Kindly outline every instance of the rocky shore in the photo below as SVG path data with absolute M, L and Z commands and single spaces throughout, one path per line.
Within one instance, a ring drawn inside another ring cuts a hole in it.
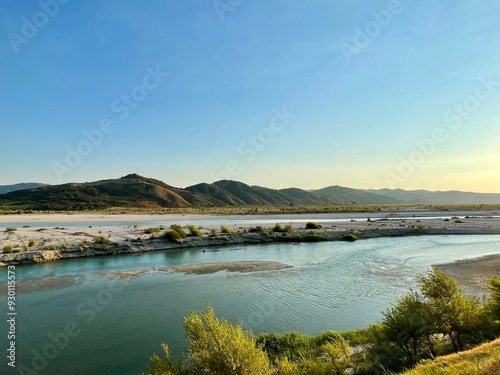
M 19 228 L 5 227 L 0 228 L 0 248 L 3 252 L 0 256 L 0 266 L 50 262 L 65 259 L 107 255 L 115 255 L 153 251 L 196 247 L 203 248 L 214 246 L 283 242 L 292 243 L 328 241 L 353 241 L 379 237 L 392 237 L 434 235 L 483 235 L 500 234 L 500 217 L 487 215 L 477 217 L 472 214 L 459 218 L 430 218 L 417 217 L 409 219 L 377 219 L 322 222 L 319 229 L 305 229 L 305 223 L 287 223 L 286 219 L 280 223 L 281 227 L 289 226 L 288 231 L 273 231 L 274 224 L 256 226 L 246 225 L 229 227 L 230 233 L 224 233 L 220 226 L 210 226 L 198 227 L 199 233 L 179 240 L 169 240 L 163 237 L 170 227 L 140 227 L 136 225 L 107 227 L 105 220 L 100 227 L 46 227 L 25 225 Z M 31 222 L 32 225 L 44 224 Z

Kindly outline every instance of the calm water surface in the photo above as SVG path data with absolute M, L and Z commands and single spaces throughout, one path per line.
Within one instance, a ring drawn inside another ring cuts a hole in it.
M 51 343 L 50 334 L 62 333 L 69 322 L 80 332 L 46 364 L 40 374 L 94 374 L 113 375 L 140 374 L 153 351 L 159 351 L 161 342 L 167 342 L 175 355 L 181 354 L 185 344 L 181 318 L 193 310 L 201 310 L 210 302 L 217 314 L 258 333 L 269 331 L 281 332 L 296 331 L 313 334 L 329 329 L 340 330 L 364 327 L 381 319 L 383 311 L 399 296 L 415 285 L 416 274 L 426 271 L 431 264 L 446 262 L 500 252 L 500 236 L 427 236 L 427 237 L 381 238 L 350 243 L 334 242 L 299 245 L 277 244 L 213 248 L 204 253 L 199 249 L 158 252 L 124 256 L 81 259 L 45 264 L 16 267 L 17 281 L 59 276 L 53 284 L 31 293 L 17 293 L 17 365 L 32 367 L 33 358 Z M 292 269 L 251 273 L 219 273 L 208 275 L 154 274 L 115 282 L 105 273 L 182 264 L 231 261 L 237 260 L 271 260 L 293 265 Z M 3 316 L 6 317 L 6 269 L 1 269 L 0 276 L 3 284 L 0 299 Z M 5 354 L 7 325 L 5 319 L 1 319 L 2 347 Z M 7 369 L 3 359 L 0 373 L 18 374 Z M 71 280 L 67 287 L 62 280 Z

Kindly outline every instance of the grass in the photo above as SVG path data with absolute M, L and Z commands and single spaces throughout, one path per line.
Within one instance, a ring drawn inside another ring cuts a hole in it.
M 470 350 L 437 358 L 433 362 L 418 365 L 417 367 L 404 373 L 404 375 L 444 375 L 448 374 L 459 375 L 499 374 L 500 374 L 500 339 L 496 340 L 479 346 Z
M 293 227 L 289 224 L 288 224 L 284 227 L 283 227 L 278 223 L 276 223 L 274 227 L 272 229 L 273 232 L 284 233 L 290 233 L 293 231 Z
M 166 231 L 162 237 L 172 242 L 177 242 L 181 241 L 183 237 L 182 236 L 177 230 L 171 229 L 173 230 L 170 230 Z
M 327 241 L 329 236 L 317 234 L 316 233 L 312 233 L 304 236 L 298 237 L 296 239 L 301 242 L 316 242 Z
M 93 240 L 94 244 L 101 245 L 109 245 L 110 243 L 109 239 L 106 238 L 102 236 L 96 236 Z
M 261 226 L 255 226 L 257 227 L 252 227 L 248 228 L 248 232 L 251 233 L 258 233 L 264 236 L 268 236 L 268 233 L 267 233 L 265 228 Z
M 228 234 L 235 234 L 235 231 L 232 229 L 226 226 L 222 225 L 221 228 L 221 233 Z
M 148 228 L 144 230 L 145 234 L 155 234 L 160 232 L 160 228 L 156 227 L 150 227 L 152 228 Z
M 254 206 L 226 207 L 187 207 L 155 208 L 133 207 L 123 207 L 118 205 L 112 208 L 89 207 L 78 209 L 37 209 L 34 211 L 30 205 L 0 205 L 0 214 L 6 214 L 4 215 L 38 213 L 36 214 L 57 213 L 69 214 L 74 213 L 103 214 L 166 214 L 173 213 L 196 214 L 251 214 L 256 212 L 263 213 L 318 213 L 322 212 L 326 213 L 331 212 L 374 212 L 383 210 L 394 211 L 413 209 L 440 211 L 469 210 L 500 210 L 500 204 L 477 204 L 463 205 L 459 204 L 445 205 L 423 204 L 401 204 L 399 205 L 312 205 L 280 206 L 262 206 L 258 207 Z
M 201 237 L 202 236 L 202 232 L 197 228 L 193 225 L 187 225 L 187 228 L 189 232 L 189 236 Z
M 171 229 L 174 231 L 178 232 L 181 237 L 181 238 L 185 238 L 187 235 L 187 234 L 184 229 L 180 225 L 176 224 L 172 224 L 174 225 L 171 225 Z
M 1 252 L 6 253 L 11 253 L 13 250 L 12 246 L 8 245 L 7 245 L 3 247 L 3 251 Z
M 13 227 L 7 227 L 5 230 L 5 232 L 12 232 L 17 231 L 17 228 Z

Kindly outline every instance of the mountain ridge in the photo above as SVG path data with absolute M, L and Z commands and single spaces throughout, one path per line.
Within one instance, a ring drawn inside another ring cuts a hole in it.
M 249 185 L 239 181 L 222 180 L 211 183 L 201 183 L 182 188 L 172 186 L 162 181 L 132 173 L 117 179 L 110 179 L 81 183 L 69 183 L 58 185 L 25 184 L 27 188 L 0 194 L 0 207 L 40 210 L 73 210 L 100 209 L 124 207 L 149 209 L 164 208 L 186 208 L 263 206 L 364 205 L 466 204 L 500 204 L 500 193 L 474 193 L 457 191 L 437 192 L 422 190 L 382 189 L 356 189 L 334 185 L 314 190 L 306 190 L 294 187 L 279 189 L 274 189 L 256 185 Z

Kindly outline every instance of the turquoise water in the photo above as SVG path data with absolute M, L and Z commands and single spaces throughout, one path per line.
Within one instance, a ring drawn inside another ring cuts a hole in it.
M 42 287 L 39 291 L 17 294 L 17 364 L 33 368 L 33 363 L 41 369 L 38 374 L 94 374 L 113 375 L 140 374 L 153 351 L 159 352 L 161 342 L 167 342 L 175 355 L 181 354 L 185 344 L 181 318 L 193 310 L 201 310 L 210 302 L 218 315 L 257 333 L 269 331 L 281 332 L 296 331 L 312 334 L 328 329 L 341 330 L 364 327 L 381 319 L 383 311 L 399 296 L 413 286 L 416 274 L 426 271 L 430 265 L 500 252 L 500 236 L 425 236 L 427 237 L 379 238 L 352 243 L 336 242 L 303 244 L 299 246 L 277 244 L 213 248 L 204 253 L 199 249 L 168 251 L 121 256 L 80 259 L 28 266 L 17 266 L 16 273 L 18 281 L 56 277 L 60 280 L 81 276 L 71 287 L 56 281 L 56 287 Z M 209 275 L 155 274 L 119 281 L 111 278 L 106 273 L 172 265 L 230 261 L 235 260 L 271 260 L 293 265 L 292 269 L 250 273 L 233 273 L 221 272 Z M 1 286 L 0 303 L 5 318 L 6 314 L 6 289 L 7 269 L 0 269 Z M 61 347 L 51 352 L 51 334 L 61 338 L 69 327 L 74 336 L 58 342 Z M 6 349 L 6 319 L 0 319 L 2 349 Z M 18 374 L 8 369 L 3 359 L 1 373 Z M 49 354 L 41 359 L 36 354 Z

